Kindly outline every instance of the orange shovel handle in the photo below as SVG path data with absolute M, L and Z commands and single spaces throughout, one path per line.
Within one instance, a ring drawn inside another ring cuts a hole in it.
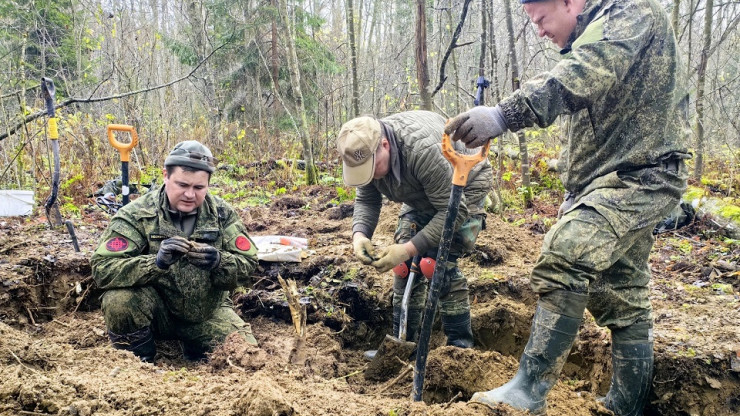
M 130 152 L 138 143 L 138 136 L 133 126 L 117 124 L 111 124 L 107 126 L 107 135 L 110 144 L 119 151 L 122 162 L 130 162 Z M 120 142 L 115 138 L 114 131 L 127 132 L 131 134 L 131 140 L 128 144 Z
M 468 176 L 473 167 L 481 161 L 486 160 L 490 146 L 490 141 L 488 141 L 481 149 L 480 153 L 473 155 L 463 155 L 456 152 L 452 145 L 449 135 L 445 133 L 442 139 L 442 151 L 445 158 L 450 161 L 453 167 L 453 173 L 452 184 L 463 187 L 467 185 Z

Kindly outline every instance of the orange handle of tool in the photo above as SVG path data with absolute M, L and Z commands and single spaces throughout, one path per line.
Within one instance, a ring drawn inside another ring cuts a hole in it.
M 110 144 L 119 151 L 122 162 L 130 162 L 130 152 L 138 143 L 138 136 L 133 126 L 117 124 L 111 124 L 107 126 L 107 135 Z M 131 141 L 128 143 L 122 143 L 117 140 L 114 134 L 115 131 L 126 132 L 130 133 L 131 137 Z
M 449 135 L 445 133 L 442 140 L 442 151 L 445 158 L 450 161 L 453 167 L 453 173 L 452 184 L 463 187 L 467 185 L 468 176 L 473 167 L 481 161 L 486 159 L 490 148 L 490 139 L 482 148 L 480 153 L 473 155 L 463 155 L 456 152 L 452 145 Z

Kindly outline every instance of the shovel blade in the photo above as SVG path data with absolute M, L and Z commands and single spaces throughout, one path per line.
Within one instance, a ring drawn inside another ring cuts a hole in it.
M 390 335 L 386 335 L 375 356 L 368 366 L 364 373 L 365 379 L 382 381 L 388 379 L 399 372 L 402 367 L 406 363 L 416 347 L 415 342 L 404 341 Z

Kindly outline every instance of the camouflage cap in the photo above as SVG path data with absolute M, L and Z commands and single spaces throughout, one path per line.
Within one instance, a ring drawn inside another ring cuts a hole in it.
M 217 160 L 206 146 L 195 140 L 191 140 L 178 143 L 169 154 L 164 163 L 165 167 L 170 166 L 186 166 L 211 173 L 215 172 L 215 167 Z

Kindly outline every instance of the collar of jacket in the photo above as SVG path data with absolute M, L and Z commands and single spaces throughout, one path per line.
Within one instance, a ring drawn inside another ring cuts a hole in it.
M 582 13 L 577 16 L 577 23 L 575 28 L 571 34 L 564 48 L 560 52 L 561 55 L 565 55 L 571 52 L 572 45 L 584 32 L 586 28 L 595 18 L 599 11 L 606 7 L 609 0 L 586 0 L 586 4 Z
M 390 146 L 390 164 L 392 177 L 398 185 L 400 184 L 401 178 L 401 173 L 399 147 L 398 147 L 394 131 L 386 124 L 379 120 L 378 120 L 380 124 L 383 131 L 383 136 L 386 137 L 389 142 Z
M 208 232 L 219 229 L 219 221 L 215 198 L 209 193 L 207 193 L 204 202 L 197 210 L 197 217 L 195 226 L 193 232 L 189 237 L 198 238 L 204 231 Z M 168 199 L 163 184 L 160 188 L 158 197 L 159 201 L 158 208 L 160 219 L 159 227 L 162 234 L 170 236 L 179 235 L 184 233 L 177 227 L 170 214 L 171 213 Z

